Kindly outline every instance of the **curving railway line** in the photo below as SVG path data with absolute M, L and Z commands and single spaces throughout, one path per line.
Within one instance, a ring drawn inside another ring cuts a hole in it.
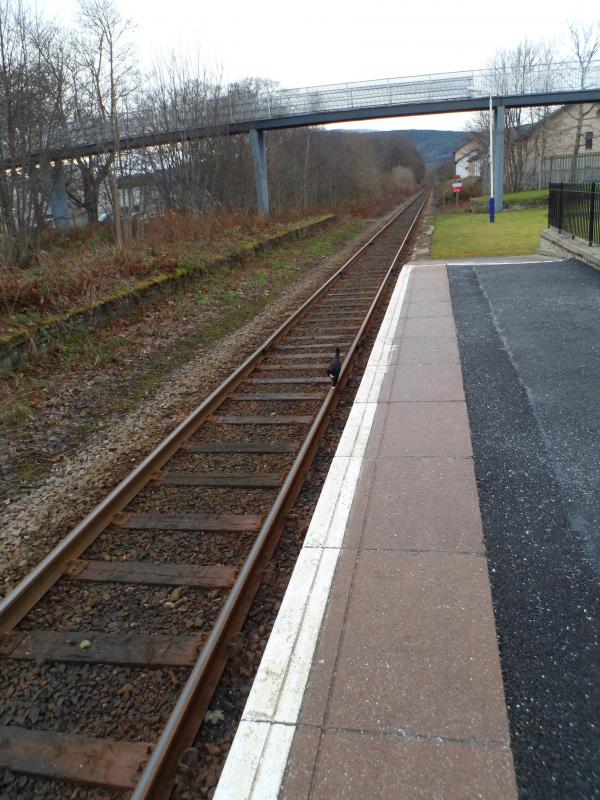
M 94 797 L 109 797 L 126 792 L 134 799 L 169 797 L 179 758 L 192 743 L 226 664 L 232 639 L 242 627 L 270 559 L 349 376 L 352 365 L 398 269 L 410 235 L 425 204 L 426 193 L 416 195 L 178 427 L 0 603 L 0 696 L 3 710 L 0 731 L 0 765 L 15 781 L 19 797 L 79 796 L 78 787 L 90 786 Z M 343 359 L 337 387 L 332 387 L 325 369 L 339 345 Z M 61 715 L 60 705 L 78 711 Z

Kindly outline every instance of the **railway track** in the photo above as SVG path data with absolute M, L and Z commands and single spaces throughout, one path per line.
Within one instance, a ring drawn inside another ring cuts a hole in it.
M 421 192 L 367 243 L 139 465 L 0 603 L 0 693 L 4 710 L 0 730 L 0 766 L 14 776 L 19 797 L 79 796 L 77 785 L 93 787 L 89 796 L 108 797 L 127 791 L 134 799 L 168 797 L 179 758 L 193 741 L 224 668 L 233 636 L 240 630 L 330 418 L 349 377 L 352 364 L 393 277 L 406 242 L 426 201 Z M 335 389 L 324 371 L 338 345 L 342 352 L 342 370 Z

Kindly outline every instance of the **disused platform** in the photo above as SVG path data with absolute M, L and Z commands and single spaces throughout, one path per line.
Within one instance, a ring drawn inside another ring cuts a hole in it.
M 517 796 L 475 476 L 471 439 L 445 263 L 404 267 L 383 323 L 252 690 L 215 796 L 219 800 L 242 798 L 473 798 L 508 800 Z

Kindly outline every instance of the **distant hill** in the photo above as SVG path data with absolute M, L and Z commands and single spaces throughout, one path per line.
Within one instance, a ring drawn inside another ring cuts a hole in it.
M 420 130 L 406 130 L 402 131 L 415 145 L 418 149 L 424 162 L 428 164 L 445 161 L 451 159 L 453 152 L 463 145 L 467 140 L 467 133 L 458 131 Z
M 465 132 L 457 131 L 422 130 L 403 130 L 381 131 L 366 129 L 360 129 L 356 133 L 368 133 L 371 137 L 381 140 L 395 138 L 400 134 L 406 137 L 418 150 L 424 163 L 431 164 L 452 160 L 454 152 L 466 142 L 468 137 Z

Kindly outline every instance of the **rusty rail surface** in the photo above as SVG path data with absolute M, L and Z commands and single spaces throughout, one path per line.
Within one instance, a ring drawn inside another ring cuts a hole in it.
M 172 776 L 182 754 L 192 743 L 225 666 L 230 640 L 241 628 L 261 582 L 261 577 L 281 535 L 285 518 L 296 500 L 325 430 L 347 382 L 354 361 L 408 239 L 416 224 L 427 199 L 426 193 L 420 193 L 408 203 L 362 247 L 237 369 L 88 515 L 0 604 L 0 657 L 32 658 L 24 643 L 28 635 L 13 630 L 58 580 L 81 569 L 79 558 L 110 524 L 127 524 L 128 515 L 123 513 L 130 502 L 150 481 L 155 480 L 166 463 L 206 421 L 214 420 L 214 412 L 282 342 L 291 331 L 315 309 L 331 290 L 343 285 L 345 276 L 361 255 L 368 253 L 402 216 L 412 213 L 414 217 L 388 268 L 345 354 L 337 386 L 329 388 L 304 440 L 267 516 L 256 529 L 258 533 L 209 634 L 202 646 L 182 691 L 158 741 L 152 745 L 152 752 L 133 789 L 132 799 L 167 798 L 172 788 Z M 124 750 L 113 753 L 114 769 L 108 768 L 106 784 L 83 773 L 78 780 L 119 788 L 132 788 L 131 774 L 126 768 L 128 763 L 140 764 L 144 743 L 130 742 L 123 743 L 107 742 L 102 751 L 102 740 L 86 739 L 87 752 L 96 745 L 103 759 L 116 744 Z M 4 740 L 14 759 L 3 765 L 15 770 L 35 774 L 56 775 L 33 767 L 38 749 L 48 759 L 48 747 L 58 763 L 53 744 L 31 742 L 30 738 L 19 741 L 18 728 L 0 727 L 0 746 Z M 26 645 L 39 654 L 39 642 Z M 82 747 L 80 740 L 64 746 Z M 250 531 L 254 522 L 245 520 Z M 59 763 L 57 775 L 64 775 Z M 135 648 L 135 637 L 130 637 Z

